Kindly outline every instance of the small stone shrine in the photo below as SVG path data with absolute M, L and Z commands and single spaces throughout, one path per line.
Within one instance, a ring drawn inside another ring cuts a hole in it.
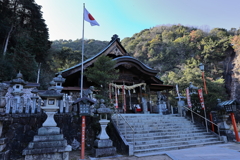
M 101 127 L 101 131 L 99 135 L 98 135 L 96 140 L 94 141 L 93 156 L 98 157 L 111 156 L 116 154 L 116 147 L 113 147 L 113 144 L 111 139 L 110 141 L 108 134 L 106 133 L 106 129 L 107 125 L 110 121 L 107 118 L 107 114 L 112 113 L 112 111 L 111 109 L 106 107 L 102 98 L 101 101 L 100 108 L 97 109 L 97 113 L 100 115 L 100 119 L 99 122 Z
M 23 98 L 21 97 L 24 93 L 23 90 L 23 86 L 27 84 L 28 83 L 23 80 L 23 76 L 20 72 L 17 74 L 17 78 L 10 81 L 10 83 L 13 87 L 13 91 L 11 93 L 14 97 L 15 98 L 15 102 L 13 106 L 12 113 L 16 113 L 17 112 L 22 113 L 23 111 L 23 104 L 22 106 Z
M 63 94 L 58 92 L 55 87 L 53 81 L 51 83 L 52 86 L 46 91 L 42 93 L 39 93 L 39 95 L 44 101 L 45 99 L 45 106 L 41 107 L 47 115 L 47 118 L 43 124 L 41 128 L 38 129 L 38 135 L 34 136 L 33 142 L 30 142 L 27 148 L 23 150 L 23 155 L 25 155 L 25 160 L 47 160 L 45 159 L 54 160 L 68 160 L 69 158 L 69 153 L 72 149 L 70 145 L 67 145 L 67 140 L 63 139 L 63 134 L 60 133 L 60 128 L 55 126 L 57 126 L 57 124 L 54 119 L 54 114 L 59 110 L 58 101 L 56 101 L 62 99 Z

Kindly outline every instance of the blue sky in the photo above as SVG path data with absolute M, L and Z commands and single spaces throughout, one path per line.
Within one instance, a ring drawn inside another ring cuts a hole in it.
M 160 25 L 179 24 L 198 27 L 203 29 L 224 28 L 228 30 L 232 28 L 240 28 L 240 22 L 239 18 L 240 14 L 240 0 L 35 0 L 36 3 L 42 6 L 43 18 L 44 18 L 49 29 L 50 40 L 54 40 L 63 39 L 67 40 L 71 39 L 73 40 L 82 38 L 83 22 L 83 2 L 86 8 L 100 25 L 101 26 L 91 26 L 88 22 L 84 21 L 84 39 L 90 39 L 103 40 L 110 41 L 113 34 L 118 34 L 121 40 L 126 37 L 130 37 L 144 29 L 148 29 Z

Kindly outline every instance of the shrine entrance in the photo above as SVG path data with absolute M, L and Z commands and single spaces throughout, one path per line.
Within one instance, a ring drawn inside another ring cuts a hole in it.
M 150 91 L 150 90 L 149 86 L 145 83 L 133 84 L 134 85 L 118 84 L 110 83 L 109 86 L 109 98 L 111 99 L 119 113 L 159 113 L 159 107 L 157 104 L 159 99 L 156 91 Z M 170 107 L 167 100 L 167 95 L 165 95 L 169 92 L 162 92 L 161 94 L 163 98 L 162 101 L 165 106 L 162 107 L 163 112 L 167 113 L 167 111 L 170 111 Z

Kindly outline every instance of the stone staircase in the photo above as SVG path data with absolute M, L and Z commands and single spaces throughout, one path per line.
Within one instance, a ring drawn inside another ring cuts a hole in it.
M 209 145 L 218 144 L 223 142 L 219 140 L 219 136 L 216 135 L 211 132 L 206 132 L 206 127 L 200 127 L 195 125 L 184 117 L 180 117 L 176 115 L 170 115 L 148 114 L 120 114 L 118 120 L 118 126 L 117 123 L 117 118 L 113 116 L 112 121 L 114 122 L 118 132 L 121 136 L 127 143 L 133 147 L 133 155 L 139 155 L 143 154 L 152 155 L 169 150 L 174 150 L 192 147 L 205 145 Z M 128 125 L 123 121 L 127 121 Z

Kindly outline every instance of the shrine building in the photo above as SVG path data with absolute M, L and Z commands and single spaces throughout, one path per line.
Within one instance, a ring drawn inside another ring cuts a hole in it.
M 158 78 L 156 76 L 159 71 L 151 68 L 146 65 L 135 58 L 130 56 L 129 55 L 121 44 L 120 40 L 117 35 L 113 35 L 112 39 L 107 46 L 94 56 L 88 59 L 83 62 L 64 70 L 61 72 L 62 76 L 66 79 L 64 84 L 62 92 L 68 93 L 73 95 L 73 98 L 79 98 L 80 88 L 80 83 L 82 64 L 85 71 L 89 67 L 93 66 L 94 62 L 101 56 L 103 55 L 111 57 L 116 62 L 115 69 L 119 69 L 119 78 L 115 81 L 110 84 L 109 85 L 110 98 L 112 98 L 114 102 L 116 107 L 118 107 L 119 111 L 125 113 L 129 113 L 138 112 L 143 113 L 150 112 L 158 112 L 156 108 L 157 92 L 159 92 L 167 97 L 168 91 L 173 89 L 173 85 L 164 85 L 162 81 Z M 87 79 L 84 75 L 83 80 L 83 88 L 86 89 L 93 85 L 94 87 L 94 83 L 87 81 Z M 169 108 L 169 104 L 166 97 L 166 107 Z

